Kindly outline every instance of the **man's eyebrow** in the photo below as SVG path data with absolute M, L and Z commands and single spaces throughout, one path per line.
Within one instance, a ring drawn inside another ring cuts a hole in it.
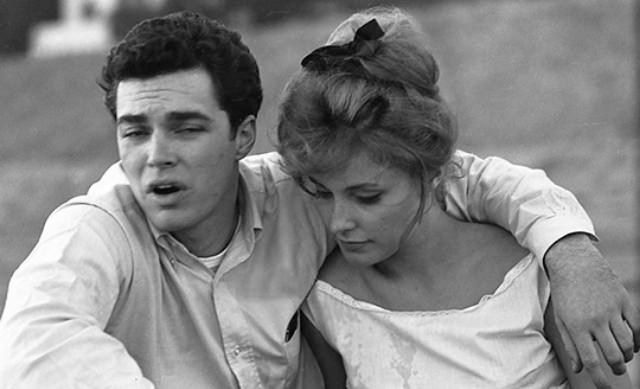
M 211 118 L 203 113 L 196 111 L 176 111 L 174 112 L 169 112 L 166 116 L 169 121 L 180 121 L 191 120 L 195 119 L 210 122 Z M 122 123 L 137 124 L 145 123 L 148 121 L 148 117 L 143 114 L 128 114 L 122 116 L 118 118 L 116 124 L 124 124 Z
M 195 119 L 209 122 L 211 119 L 210 117 L 200 112 L 196 111 L 178 111 L 174 112 L 170 112 L 167 116 L 169 121 L 178 121 L 191 120 Z
M 124 115 L 118 118 L 116 124 L 121 124 L 126 123 L 137 124 L 144 123 L 148 120 L 147 119 L 146 115 L 134 115 L 130 114 L 132 115 Z

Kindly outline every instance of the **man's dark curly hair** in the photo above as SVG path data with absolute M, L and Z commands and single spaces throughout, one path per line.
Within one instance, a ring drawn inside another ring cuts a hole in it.
M 111 49 L 102 71 L 102 78 L 98 84 L 105 92 L 105 104 L 112 116 L 116 119 L 116 95 L 118 83 L 123 80 L 131 78 L 149 78 L 174 72 L 202 67 L 212 77 L 220 106 L 229 116 L 233 137 L 239 124 L 249 115 L 257 115 L 262 101 L 262 91 L 257 62 L 237 32 L 231 31 L 218 22 L 194 12 L 184 11 L 145 20 L 133 27 L 118 44 Z

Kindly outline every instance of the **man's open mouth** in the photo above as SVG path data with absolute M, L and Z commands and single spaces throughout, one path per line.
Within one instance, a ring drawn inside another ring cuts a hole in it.
M 178 186 L 173 184 L 162 184 L 158 185 L 153 185 L 151 188 L 151 192 L 158 195 L 167 195 L 175 193 L 181 190 L 182 189 Z

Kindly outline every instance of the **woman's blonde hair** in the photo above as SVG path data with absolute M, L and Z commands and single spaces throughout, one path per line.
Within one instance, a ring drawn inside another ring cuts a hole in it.
M 427 47 L 424 35 L 414 20 L 398 8 L 378 7 L 356 13 L 340 24 L 332 33 L 325 47 L 316 50 L 303 60 L 303 68 L 293 76 L 285 88 L 279 108 L 278 125 L 278 151 L 282 154 L 284 168 L 296 179 L 343 168 L 352 156 L 364 150 L 375 163 L 403 170 L 413 177 L 420 179 L 423 188 L 442 172 L 451 159 L 457 135 L 455 119 L 440 95 L 437 83 L 439 72 L 437 64 Z M 375 39 L 358 37 L 358 29 L 376 24 L 381 30 Z

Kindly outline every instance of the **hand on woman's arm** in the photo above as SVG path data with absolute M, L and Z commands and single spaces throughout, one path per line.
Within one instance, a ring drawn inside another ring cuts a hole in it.
M 560 240 L 551 247 L 545 256 L 544 261 L 551 283 L 551 292 L 558 329 L 568 353 L 574 371 L 579 372 L 584 366 L 598 387 L 605 387 L 607 368 L 600 361 L 600 352 L 615 374 L 623 374 L 626 370 L 625 363 L 633 359 L 633 352 L 640 348 L 640 313 L 633 305 L 627 292 L 595 246 L 585 234 L 572 234 Z
M 586 371 L 576 372 L 571 366 L 573 363 L 567 352 L 567 348 L 561 335 L 557 322 L 560 320 L 555 316 L 552 302 L 550 302 L 545 313 L 545 325 L 544 329 L 546 338 L 551 344 L 555 352 L 569 382 L 571 388 L 578 389 L 590 389 L 594 388 L 603 389 L 607 388 L 616 389 L 632 389 L 631 383 L 628 374 L 623 374 L 615 377 L 609 369 L 601 371 L 598 377 L 598 383 L 593 379 L 593 375 L 588 375 Z

